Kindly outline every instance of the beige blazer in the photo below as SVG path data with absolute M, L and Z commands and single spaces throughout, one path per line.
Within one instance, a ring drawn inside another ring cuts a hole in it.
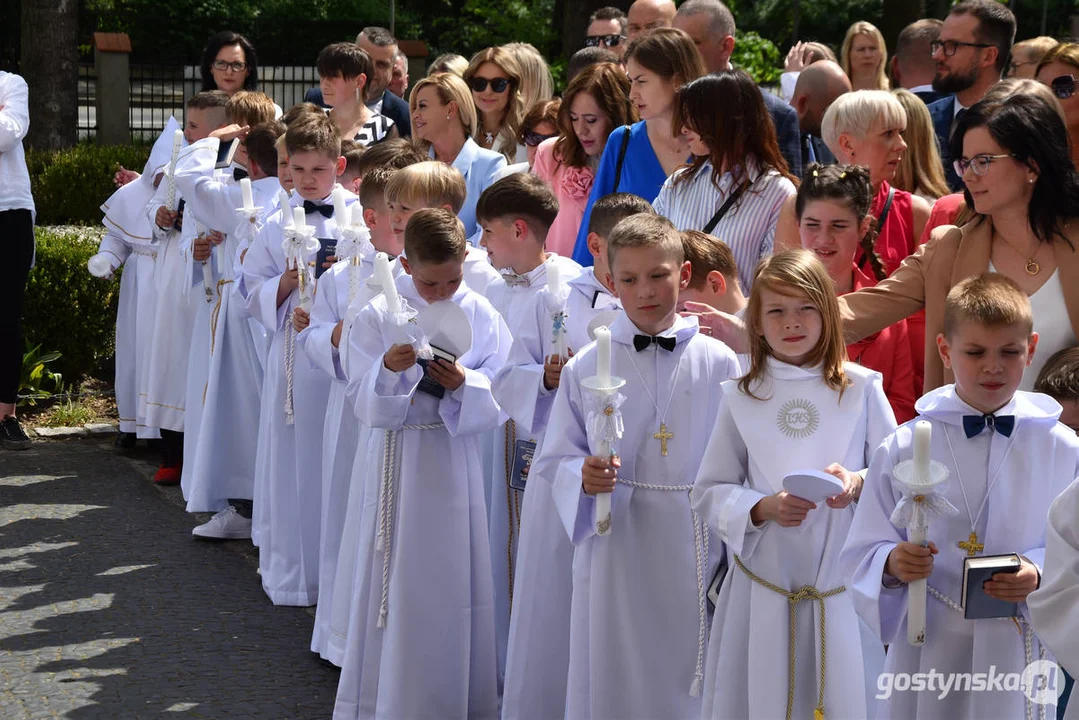
M 942 226 L 933 230 L 930 240 L 907 258 L 892 275 L 875 286 L 844 295 L 839 300 L 846 342 L 850 344 L 874 333 L 924 308 L 926 313 L 924 392 L 954 382 L 953 374 L 944 367 L 937 349 L 936 337 L 942 331 L 945 300 L 951 288 L 964 279 L 988 271 L 993 231 L 992 220 L 986 216 L 980 223 L 971 222 L 962 227 Z M 1063 231 L 1073 247 L 1058 238 L 1053 244 L 1068 316 L 1074 332 L 1079 336 L 1079 251 L 1079 223 L 1073 223 Z

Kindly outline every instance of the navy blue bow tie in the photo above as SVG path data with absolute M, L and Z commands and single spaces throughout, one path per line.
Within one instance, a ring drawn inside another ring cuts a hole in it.
M 325 218 L 331 218 L 334 213 L 334 206 L 331 204 L 321 204 L 308 200 L 304 200 L 303 207 L 306 215 L 316 212 L 320 213 Z
M 963 427 L 967 438 L 972 438 L 979 434 L 987 427 L 1009 438 L 1015 428 L 1015 415 L 1003 415 L 997 416 L 990 414 L 985 415 L 963 415 Z
M 654 343 L 664 350 L 671 352 L 676 348 L 676 337 L 663 337 L 638 334 L 634 336 L 633 342 L 635 349 L 639 352 L 644 350 Z
M 243 179 L 249 177 L 248 171 L 242 168 L 236 167 L 233 171 L 233 177 L 234 181 L 238 182 Z

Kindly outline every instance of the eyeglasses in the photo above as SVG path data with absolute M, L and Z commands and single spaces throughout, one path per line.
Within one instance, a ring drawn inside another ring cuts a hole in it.
M 1008 66 L 1007 71 L 1009 75 L 1013 75 L 1017 72 L 1020 67 L 1027 65 L 1038 64 L 1034 61 L 1029 61 L 1023 62 L 1011 61 Z
M 953 168 L 959 177 L 963 177 L 969 167 L 973 171 L 975 175 L 980 177 L 985 175 L 988 171 L 991 164 L 998 159 L 1012 157 L 1012 154 L 1001 154 L 993 155 L 981 154 L 969 159 L 957 159 L 953 161 Z
M 955 55 L 959 47 L 969 47 L 984 48 L 993 47 L 993 44 L 963 42 L 951 40 L 941 41 L 937 40 L 930 43 L 931 54 L 935 54 L 939 50 L 943 50 L 944 56 L 950 57 Z
M 616 47 L 620 44 L 622 40 L 626 39 L 624 35 L 613 34 L 609 35 L 587 36 L 585 42 L 585 47 L 599 47 L 601 44 L 607 47 Z
M 232 70 L 232 71 L 237 73 L 244 72 L 248 67 L 245 62 L 228 62 L 220 60 L 215 60 L 212 65 L 213 69 L 220 71 Z
M 524 145 L 531 147 L 536 147 L 546 140 L 553 138 L 558 137 L 558 133 L 546 135 L 547 134 L 540 134 L 532 130 L 528 130 L 523 133 Z
M 470 87 L 475 92 L 484 92 L 489 84 L 493 92 L 498 93 L 505 92 L 509 85 L 510 81 L 505 78 L 498 78 L 490 79 L 483 77 L 475 76 L 470 81 Z
M 1070 75 L 1062 75 L 1052 80 L 1049 87 L 1057 98 L 1063 100 L 1071 98 L 1075 94 L 1076 88 L 1076 82 L 1074 76 Z

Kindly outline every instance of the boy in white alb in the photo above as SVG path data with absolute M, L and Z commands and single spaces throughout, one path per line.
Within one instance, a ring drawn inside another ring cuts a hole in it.
M 502 706 L 502 720 L 564 718 L 569 656 L 573 547 L 561 522 L 553 500 L 550 480 L 533 470 L 528 475 L 514 573 L 514 600 L 510 622 Z M 601 280 L 608 273 L 606 238 L 620 219 L 640 213 L 654 214 L 650 204 L 638 196 L 621 193 L 600 198 L 592 209 L 588 245 L 595 264 L 568 282 L 564 321 L 567 357 L 554 356 L 552 345 L 553 320 L 549 290 L 545 288 L 534 296 L 525 321 L 518 324 L 508 362 L 493 383 L 496 399 L 517 425 L 520 432 L 535 436 L 540 449 L 565 360 L 592 341 L 589 330 L 594 321 L 605 326 L 621 311 L 618 300 Z
M 406 226 L 406 257 L 401 264 L 409 275 L 397 279 L 392 297 L 378 297 L 359 314 L 350 341 L 365 361 L 351 367 L 357 415 L 383 438 L 368 443 L 365 462 L 378 470 L 378 490 L 365 506 L 362 543 L 346 650 L 333 718 L 497 718 L 498 708 L 493 598 L 479 439 L 500 422 L 502 414 L 490 391 L 490 380 L 504 362 L 511 342 L 505 325 L 492 305 L 462 282 L 467 243 L 462 224 L 449 209 L 417 210 Z M 419 367 L 416 348 L 408 344 L 390 312 L 391 300 L 406 300 L 418 313 L 421 327 L 427 312 L 457 318 L 471 327 L 471 344 L 453 363 L 438 356 Z
M 243 278 L 249 312 L 273 335 L 263 388 L 256 466 L 255 508 L 261 577 L 264 590 L 276 605 L 311 606 L 318 599 L 322 441 L 330 379 L 298 349 L 292 311 L 313 302 L 314 274 L 309 271 L 325 244 L 334 242 L 345 219 L 336 219 L 332 193 L 344 164 L 337 129 L 327 117 L 315 117 L 307 122 L 293 124 L 285 135 L 292 181 L 296 192 L 282 214 L 270 219 L 258 234 L 243 264 Z
M 581 267 L 571 259 L 544 251 L 548 231 L 558 211 L 557 201 L 549 187 L 534 174 L 513 174 L 495 182 L 482 193 L 477 203 L 477 220 L 483 232 L 480 244 L 486 251 L 491 264 L 502 276 L 488 287 L 486 296 L 503 318 L 515 338 L 522 326 L 534 320 L 533 300 L 548 284 L 551 274 L 557 273 L 563 285 L 581 274 Z M 498 642 L 500 679 L 504 676 L 519 527 L 527 475 L 523 474 L 536 447 L 537 435 L 525 426 L 518 426 L 512 416 L 492 435 L 493 458 L 505 460 L 492 462 L 488 469 L 487 487 L 489 524 L 496 603 L 496 634 Z M 525 393 L 518 385 L 519 380 L 509 380 L 501 393 L 496 381 L 492 388 L 503 410 L 510 411 L 504 401 L 509 400 L 519 406 L 534 406 L 538 384 L 530 382 L 543 377 L 543 363 L 529 362 L 513 376 L 525 375 Z
M 253 204 L 261 214 L 247 219 L 236 212 L 244 206 L 242 189 L 233 172 L 215 170 L 221 144 L 243 134 L 246 128 L 273 121 L 274 104 L 264 93 L 238 92 L 227 102 L 226 113 L 231 124 L 195 145 L 177 166 L 177 182 L 187 201 L 184 239 L 190 239 L 192 293 L 200 298 L 189 354 L 184 428 L 191 434 L 184 446 L 184 463 L 181 484 L 190 512 L 214 512 L 214 518 L 192 530 L 193 537 L 211 539 L 240 539 L 250 537 L 250 509 L 255 467 L 255 452 L 265 333 L 251 323 L 238 284 L 243 257 L 261 219 L 273 213 L 277 203 L 278 181 L 273 177 L 268 144 L 275 131 L 259 132 L 253 140 L 254 159 L 248 157 L 245 140 L 235 155 L 249 163 Z M 208 274 L 211 286 L 204 285 Z
M 621 221 L 608 237 L 609 281 L 622 303 L 623 313 L 610 325 L 609 340 L 582 348 L 564 367 L 540 456 L 534 466 L 538 474 L 553 481 L 556 506 L 575 548 L 566 718 L 700 717 L 699 689 L 703 666 L 707 582 L 718 563 L 717 546 L 690 507 L 688 478 L 698 469 L 719 403 L 719 384 L 738 373 L 736 357 L 724 344 L 699 334 L 696 322 L 676 314 L 678 292 L 689 281 L 690 267 L 684 262 L 680 235 L 665 218 L 640 214 Z M 591 395 L 585 384 L 608 373 L 626 380 L 613 402 Z M 624 433 L 614 446 L 619 457 L 597 457 L 604 429 L 616 425 L 615 410 L 620 410 Z M 610 517 L 596 526 L 596 493 L 612 493 Z M 612 366 L 606 373 L 600 356 Z
M 892 484 L 893 468 L 912 457 L 913 423 L 907 423 L 886 439 L 873 458 L 850 535 L 839 559 L 851 580 L 859 614 L 889 646 L 884 674 L 880 677 L 877 718 L 970 719 L 1054 716 L 1056 697 L 1044 697 L 1046 704 L 1034 704 L 1018 680 L 1031 662 L 1053 659 L 1031 627 L 1026 598 L 1039 585 L 1046 544 L 1046 517 L 1052 502 L 1079 474 L 1079 443 L 1073 431 L 1057 422 L 1062 407 L 1047 395 L 1016 391 L 1037 344 L 1028 296 L 1010 279 L 991 272 L 963 280 L 951 289 L 945 304 L 943 330 L 936 340 L 944 365 L 953 371 L 956 383 L 933 390 L 917 402 L 918 419 L 932 423 L 930 458 L 946 466 L 950 474 L 944 496 L 957 510 L 956 514 L 930 517 L 927 548 L 907 542 L 906 531 L 893 527 L 890 518 L 902 495 Z M 1019 572 L 993 574 L 981 590 L 991 598 L 1018 603 L 1018 617 L 967 620 L 960 608 L 964 558 L 1015 553 L 1021 557 Z M 906 642 L 907 582 L 927 579 L 926 642 L 918 648 Z M 898 674 L 930 673 L 953 686 L 914 691 L 893 680 Z M 978 675 L 1012 679 L 975 689 L 960 678 Z

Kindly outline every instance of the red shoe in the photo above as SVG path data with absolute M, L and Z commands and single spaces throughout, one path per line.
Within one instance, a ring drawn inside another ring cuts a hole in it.
M 157 485 L 162 486 L 174 486 L 180 484 L 182 470 L 182 466 L 166 466 L 162 465 L 156 472 L 153 478 L 153 482 Z

